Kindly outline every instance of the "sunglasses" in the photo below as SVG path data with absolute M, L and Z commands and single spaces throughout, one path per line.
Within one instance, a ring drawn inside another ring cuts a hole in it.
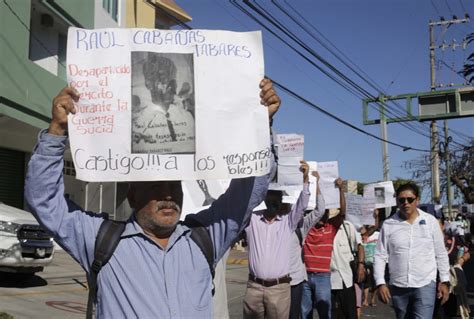
M 401 197 L 397 199 L 400 204 L 403 204 L 407 202 L 411 204 L 416 200 L 416 198 L 410 197 L 405 197 L 407 198 Z

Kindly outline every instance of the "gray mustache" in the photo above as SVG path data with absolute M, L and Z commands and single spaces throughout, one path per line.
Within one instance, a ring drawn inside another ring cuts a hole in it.
M 180 213 L 180 208 L 175 202 L 171 201 L 160 201 L 157 203 L 156 210 L 157 211 L 158 211 L 162 209 L 173 209 Z

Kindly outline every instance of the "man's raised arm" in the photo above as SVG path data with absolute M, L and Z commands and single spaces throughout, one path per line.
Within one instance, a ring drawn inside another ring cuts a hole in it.
M 309 166 L 306 161 L 302 160 L 300 163 L 300 170 L 303 174 L 303 190 L 301 191 L 297 201 L 293 207 L 289 214 L 289 223 L 290 229 L 295 230 L 303 217 L 304 212 L 308 205 L 310 195 L 309 186 Z
M 63 166 L 63 157 L 67 144 L 67 114 L 75 114 L 74 101 L 78 100 L 79 96 L 76 90 L 70 87 L 65 87 L 54 99 L 52 105 L 52 118 L 49 129 L 41 132 L 29 163 L 25 184 L 25 198 L 33 214 L 41 224 L 51 232 L 60 245 L 72 255 L 87 271 L 94 248 L 94 239 L 98 228 L 102 220 L 102 216 L 98 215 L 86 214 L 77 206 L 65 200 L 64 195 Z
M 314 209 L 309 214 L 305 215 L 301 224 L 301 229 L 303 238 L 305 238 L 310 229 L 318 222 L 322 219 L 325 211 L 325 203 L 324 198 L 320 190 L 319 181 L 320 177 L 319 172 L 313 170 L 312 174 L 316 179 L 316 205 Z

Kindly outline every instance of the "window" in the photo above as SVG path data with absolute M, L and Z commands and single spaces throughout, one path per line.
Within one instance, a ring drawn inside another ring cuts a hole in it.
M 74 165 L 72 161 L 68 161 L 64 160 L 63 174 L 66 175 L 74 177 L 76 176 L 76 173 Z
M 118 21 L 118 0 L 103 0 L 102 3 L 103 3 L 103 7 L 111 16 L 115 21 Z
M 58 76 L 62 79 L 66 80 L 66 55 L 67 41 L 66 37 L 68 24 L 54 13 L 47 8 L 39 1 L 31 1 L 31 7 L 29 59 L 39 66 L 53 74 Z

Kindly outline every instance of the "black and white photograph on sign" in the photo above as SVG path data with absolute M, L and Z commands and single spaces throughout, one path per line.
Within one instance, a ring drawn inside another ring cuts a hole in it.
M 134 154 L 141 153 L 164 154 L 184 154 L 195 153 L 195 104 L 194 63 L 192 54 L 174 53 L 163 53 L 135 51 L 131 53 L 132 77 L 132 98 L 131 149 Z
M 201 207 L 211 205 L 224 191 L 219 181 L 215 180 L 205 180 L 201 179 L 194 181 L 190 182 L 186 182 L 187 189 L 195 207 Z
M 376 187 L 375 186 L 374 191 L 376 202 L 376 204 L 384 204 L 385 202 L 385 188 L 383 187 Z
M 209 190 L 206 181 L 202 179 L 196 181 L 199 187 L 204 195 L 204 200 L 202 204 L 202 206 L 207 206 L 213 204 L 211 203 L 215 201 L 215 199 L 209 192 Z

